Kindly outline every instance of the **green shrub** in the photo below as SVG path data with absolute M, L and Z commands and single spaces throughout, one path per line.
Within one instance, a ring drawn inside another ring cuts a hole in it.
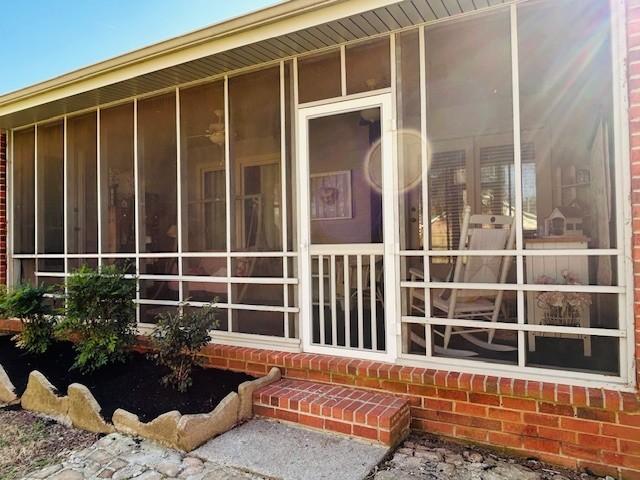
M 77 340 L 75 344 L 76 356 L 73 368 L 77 368 L 84 372 L 90 372 L 112 363 L 125 361 L 129 347 L 135 342 L 136 321 L 134 300 L 136 293 L 136 278 L 127 278 L 123 271 L 114 266 L 104 266 L 101 271 L 96 271 L 84 266 L 70 276 L 67 283 L 66 315 L 59 325 L 60 332 L 75 335 Z
M 210 340 L 209 331 L 217 327 L 219 322 L 215 319 L 216 310 L 211 307 L 205 307 L 181 312 L 165 312 L 156 317 L 157 323 L 151 336 L 152 344 L 156 352 L 151 355 L 155 360 L 157 364 L 169 368 L 169 373 L 162 378 L 163 384 L 173 387 L 181 392 L 185 392 L 192 384 L 192 371 L 197 362 L 197 354 Z
M 45 297 L 49 290 L 44 286 L 35 287 L 30 285 L 21 285 L 11 291 L 5 291 L 0 304 L 3 315 L 20 319 L 22 323 L 22 331 L 14 337 L 17 346 L 31 353 L 40 354 L 45 353 L 54 340 L 54 333 L 56 322 L 55 312 L 51 305 L 51 301 Z

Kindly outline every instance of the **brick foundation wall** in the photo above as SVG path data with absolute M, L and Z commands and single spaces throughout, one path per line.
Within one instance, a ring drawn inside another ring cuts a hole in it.
M 506 449 L 519 454 L 537 457 L 547 462 L 625 479 L 640 479 L 640 398 L 637 394 L 603 389 L 582 387 L 410 367 L 331 356 L 271 351 L 218 345 L 211 345 L 204 351 L 203 360 L 208 366 L 262 375 L 272 366 L 280 367 L 285 377 L 352 386 L 390 393 L 407 398 L 411 406 L 411 425 L 413 429 Z
M 634 393 L 497 377 L 401 366 L 377 362 L 301 353 L 290 353 L 210 344 L 203 352 L 203 361 L 207 366 L 263 375 L 273 366 L 280 367 L 285 377 L 357 387 L 394 394 L 408 399 L 411 406 L 411 425 L 413 429 L 506 449 L 517 454 L 537 457 L 550 463 L 625 479 L 640 479 L 640 396 Z

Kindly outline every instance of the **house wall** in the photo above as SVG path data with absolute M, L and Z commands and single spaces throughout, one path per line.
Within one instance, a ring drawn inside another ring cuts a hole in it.
M 281 352 L 210 344 L 202 354 L 208 366 L 264 375 L 271 366 L 281 367 L 285 377 L 352 386 L 388 392 L 405 396 L 411 403 L 412 425 L 414 429 L 506 449 L 572 468 L 583 468 L 602 475 L 608 474 L 617 478 L 640 479 L 640 395 L 638 391 L 623 391 L 517 379 L 404 366 L 321 355 Z M 633 249 L 635 292 L 635 351 L 631 361 L 640 361 L 640 0 L 626 0 L 627 16 L 629 121 L 633 226 Z M 3 132 L 0 136 L 0 281 L 6 282 L 6 137 Z M 0 329 L 14 330 L 20 326 L 14 322 L 0 321 Z M 636 370 L 636 385 L 640 383 L 640 371 Z
M 631 189 L 633 236 L 633 262 L 635 296 L 634 300 L 635 338 L 636 387 L 640 386 L 640 370 L 638 366 L 640 359 L 640 0 L 627 0 L 627 74 L 629 102 L 629 118 L 631 177 Z M 640 442 L 640 433 L 638 438 Z
M 0 284 L 7 284 L 7 194 L 7 180 L 6 176 L 7 168 L 7 136 L 6 132 L 0 130 Z

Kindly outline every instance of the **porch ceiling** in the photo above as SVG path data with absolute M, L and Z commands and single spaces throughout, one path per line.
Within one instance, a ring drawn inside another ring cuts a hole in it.
M 382 33 L 510 2 L 514 0 L 291 0 L 272 7 L 127 54 L 0 97 L 0 128 L 12 128 L 140 95 L 301 54 Z M 242 39 L 258 37 L 250 43 Z M 317 23 L 313 23 L 313 18 L 322 19 Z M 216 53 L 202 54 L 208 50 Z

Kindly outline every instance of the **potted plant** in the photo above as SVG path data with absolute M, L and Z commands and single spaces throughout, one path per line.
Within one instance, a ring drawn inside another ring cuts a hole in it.
M 543 323 L 547 325 L 562 326 L 580 326 L 580 319 L 582 314 L 591 304 L 591 296 L 587 293 L 551 291 L 537 293 L 536 297 L 537 303 L 543 312 Z M 567 285 L 580 285 L 576 277 L 570 272 L 566 270 L 562 272 L 562 284 Z M 544 284 L 558 284 L 554 279 L 543 275 L 537 279 L 537 283 Z

